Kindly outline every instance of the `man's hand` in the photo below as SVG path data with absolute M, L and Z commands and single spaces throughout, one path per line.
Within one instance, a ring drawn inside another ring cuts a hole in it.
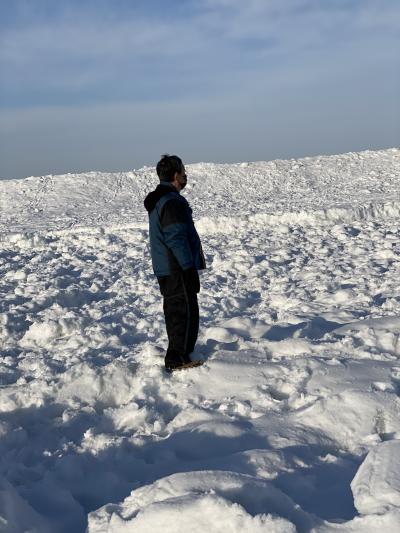
M 198 293 L 200 290 L 200 282 L 198 272 L 195 266 L 183 271 L 183 278 L 185 287 L 188 292 L 194 293 Z

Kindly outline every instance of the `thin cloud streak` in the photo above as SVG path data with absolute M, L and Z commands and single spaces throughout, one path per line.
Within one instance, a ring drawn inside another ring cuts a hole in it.
M 60 91 L 59 104 L 65 104 L 70 89 L 74 100 L 79 89 L 105 93 L 103 84 L 109 84 L 109 88 L 119 99 L 118 80 L 121 76 L 127 84 L 140 84 L 144 76 L 154 81 L 154 85 L 161 88 L 164 79 L 168 74 L 163 64 L 168 62 L 170 77 L 191 76 L 193 84 L 186 83 L 186 90 L 196 91 L 197 80 L 205 77 L 211 79 L 222 72 L 235 80 L 241 72 L 248 75 L 249 67 L 257 74 L 261 70 L 271 73 L 283 63 L 297 58 L 303 60 L 302 54 L 315 50 L 328 50 L 338 43 L 352 43 L 364 38 L 363 33 L 368 31 L 368 38 L 373 38 L 373 23 L 377 14 L 375 4 L 366 0 L 355 9 L 350 6 L 355 2 L 338 2 L 336 9 L 326 8 L 327 3 L 293 0 L 285 2 L 250 0 L 246 2 L 214 0 L 203 0 L 199 5 L 203 7 L 192 13 L 186 24 L 180 24 L 178 33 L 173 33 L 170 21 L 148 20 L 142 15 L 124 20 L 100 18 L 95 11 L 76 21 L 71 16 L 25 28 L 17 28 L 3 32 L 0 56 L 0 67 L 3 74 L 3 89 L 13 94 L 16 87 L 22 101 L 27 91 L 21 90 L 22 83 L 45 93 L 52 92 L 53 100 L 57 102 L 57 91 Z M 392 5 L 392 9 L 384 19 L 381 8 L 378 26 L 387 33 L 400 17 L 400 9 L 396 10 L 390 2 L 381 2 L 383 7 Z M 391 38 L 381 34 L 383 43 Z M 145 63 L 153 65 L 153 69 L 144 67 Z M 132 91 L 132 101 L 138 96 Z

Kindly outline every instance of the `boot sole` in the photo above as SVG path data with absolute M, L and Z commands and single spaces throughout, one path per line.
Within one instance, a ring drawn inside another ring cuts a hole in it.
M 187 369 L 191 368 L 198 367 L 204 364 L 204 361 L 200 360 L 195 360 L 197 361 L 192 361 L 173 368 L 170 368 L 166 367 L 165 369 L 168 373 L 172 373 L 176 371 Z

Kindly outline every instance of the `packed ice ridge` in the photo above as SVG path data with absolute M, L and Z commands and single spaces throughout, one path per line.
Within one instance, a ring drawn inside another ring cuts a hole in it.
M 205 360 L 203 367 L 172 376 L 164 375 L 162 357 L 166 340 L 160 296 L 152 275 L 143 198 L 157 183 L 154 167 L 121 173 L 84 173 L 1 181 L 0 248 L 1 289 L 0 314 L 0 532 L 91 532 L 295 532 L 394 532 L 400 530 L 400 334 L 399 243 L 400 149 L 392 149 L 294 160 L 232 164 L 200 163 L 186 166 L 189 183 L 184 193 L 192 206 L 209 267 L 200 280 L 201 331 L 195 356 Z

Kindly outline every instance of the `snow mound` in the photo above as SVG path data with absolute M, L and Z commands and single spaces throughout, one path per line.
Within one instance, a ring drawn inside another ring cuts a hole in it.
M 344 325 L 332 331 L 332 333 L 341 336 L 352 336 L 361 345 L 369 347 L 374 347 L 382 352 L 391 354 L 395 356 L 400 356 L 400 316 L 389 316 L 387 317 L 367 319 Z
M 242 223 L 260 226 L 287 224 L 313 225 L 318 220 L 345 222 L 381 216 L 399 216 L 398 178 L 400 173 L 400 149 L 361 152 L 330 156 L 307 157 L 300 159 L 264 161 L 241 164 L 198 163 L 185 165 L 190 179 L 184 193 L 194 205 L 194 210 L 200 230 L 208 233 L 229 231 L 234 234 L 241 229 Z M 27 248 L 42 242 L 37 233 L 84 228 L 94 228 L 146 223 L 147 215 L 143 207 L 143 198 L 158 182 L 154 168 L 146 167 L 139 170 L 115 173 L 90 172 L 79 174 L 50 175 L 16 180 L 0 180 L 0 196 L 3 200 L 0 211 L 0 238 L 13 239 L 20 247 Z
M 186 533 L 190 531 L 194 533 L 203 533 L 209 531 L 216 533 L 240 533 L 244 531 L 254 533 L 268 532 L 275 533 L 291 533 L 297 531 L 290 519 L 282 518 L 288 516 L 297 521 L 302 519 L 303 513 L 297 510 L 293 502 L 280 491 L 267 482 L 252 477 L 231 472 L 204 471 L 177 474 L 161 479 L 152 484 L 136 490 L 120 505 L 107 505 L 89 516 L 89 533 L 98 533 L 102 532 L 115 533 L 133 531 L 143 533 Z
M 123 363 L 117 360 L 99 368 L 90 366 L 85 363 L 78 364 L 64 374 L 62 383 L 57 396 L 60 401 L 76 400 L 90 405 L 97 404 L 104 406 L 119 406 L 124 405 L 131 400 L 136 382 L 136 370 L 135 365 Z
M 220 327 L 212 327 L 207 329 L 205 333 L 205 338 L 221 342 L 228 343 L 234 342 L 238 339 L 237 338 L 234 334 L 230 333 L 227 329 Z
M 362 464 L 351 484 L 352 491 L 354 495 L 355 506 L 361 514 L 378 514 L 383 513 L 394 507 L 400 507 L 400 465 L 399 461 L 400 453 L 400 441 L 397 440 L 380 443 L 371 450 Z

